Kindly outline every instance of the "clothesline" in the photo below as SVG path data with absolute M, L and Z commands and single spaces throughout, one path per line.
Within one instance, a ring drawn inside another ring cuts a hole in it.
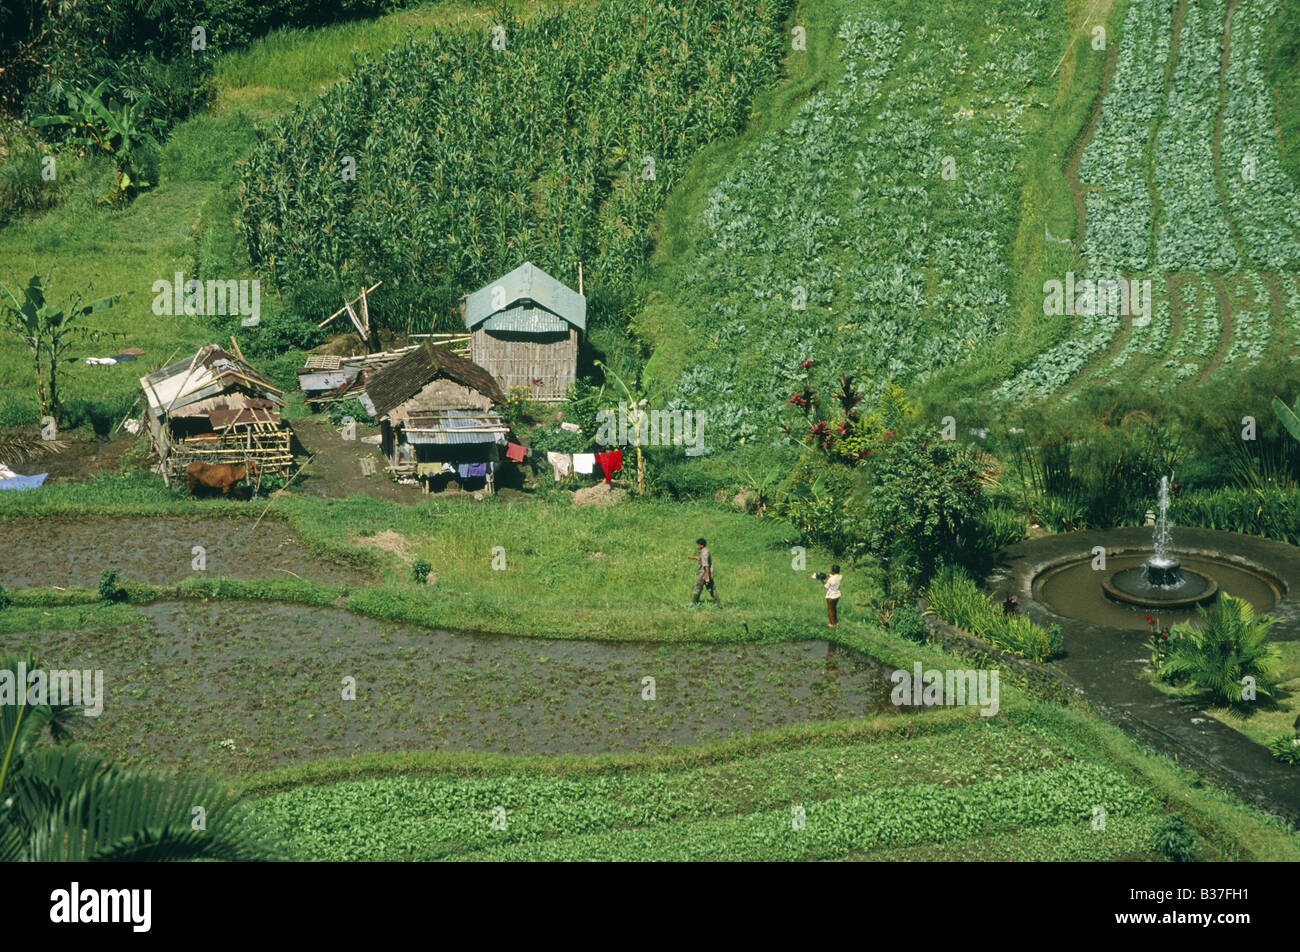
M 607 485 L 613 475 L 622 469 L 622 450 L 610 450 L 598 454 L 582 453 L 574 454 L 546 452 L 547 463 L 551 466 L 557 482 L 575 473 L 582 475 L 592 475 L 595 471 L 595 467 L 599 466 Z

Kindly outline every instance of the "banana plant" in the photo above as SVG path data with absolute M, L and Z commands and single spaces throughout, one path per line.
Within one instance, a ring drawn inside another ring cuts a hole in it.
M 72 141 L 78 144 L 96 147 L 109 154 L 129 154 L 134 147 L 144 142 L 158 148 L 159 144 L 152 132 L 159 120 L 146 120 L 146 111 L 153 99 L 148 94 L 129 103 L 118 103 L 105 100 L 102 94 L 109 82 L 104 79 L 90 92 L 78 92 L 69 96 L 72 113 L 38 117 L 31 122 L 32 127 L 41 127 L 67 125 L 72 127 L 74 134 Z
M 606 384 L 612 384 L 628 407 L 628 423 L 634 434 L 635 451 L 637 466 L 637 492 L 644 495 L 645 489 L 644 459 L 642 449 L 643 438 L 649 423 L 649 416 L 645 408 L 647 399 L 639 384 L 635 382 L 630 386 L 614 371 L 601 361 L 597 360 L 593 364 L 600 368 L 604 375 Z
M 1294 407 L 1288 407 L 1280 398 L 1274 397 L 1272 407 L 1275 413 L 1284 427 L 1293 438 L 1300 442 L 1300 397 L 1297 397 Z
M 107 102 L 102 95 L 109 82 L 104 79 L 90 92 L 75 92 L 69 96 L 71 113 L 38 117 L 31 122 L 32 127 L 70 126 L 73 132 L 71 142 L 97 149 L 114 157 L 117 173 L 115 190 L 104 198 L 117 203 L 128 197 L 131 189 L 139 190 L 149 187 L 151 183 L 133 176 L 132 155 L 143 144 L 156 149 L 161 147 L 153 132 L 160 121 L 146 119 L 146 111 L 153 98 L 147 95 L 128 103 Z
M 754 492 L 755 514 L 761 517 L 765 515 L 768 508 L 775 499 L 775 491 L 783 476 L 782 471 L 778 466 L 770 469 L 756 473 L 747 470 L 745 474 L 746 488 Z
M 73 341 L 82 340 L 94 341 L 106 336 L 120 336 L 112 333 L 82 326 L 78 323 L 92 313 L 112 307 L 122 295 L 107 296 L 87 303 L 79 292 L 74 293 L 62 309 L 47 303 L 44 285 L 39 275 L 33 275 L 23 290 L 21 300 L 4 284 L 0 282 L 0 326 L 21 340 L 32 353 L 37 381 L 37 394 L 43 413 L 58 419 L 62 408 L 58 387 L 58 369 L 65 350 Z

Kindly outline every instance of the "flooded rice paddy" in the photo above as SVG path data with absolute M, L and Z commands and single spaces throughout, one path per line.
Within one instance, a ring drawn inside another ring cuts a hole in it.
M 254 530 L 254 518 L 212 518 L 167 515 L 142 517 L 99 516 L 79 517 L 11 517 L 0 519 L 0 585 L 9 588 L 50 585 L 65 586 L 95 586 L 103 569 L 116 569 L 120 580 L 162 585 L 175 584 L 195 575 L 193 546 L 203 546 L 207 576 L 238 578 L 287 578 L 295 576 L 323 583 L 363 583 L 371 578 L 364 570 L 323 559 L 302 544 L 297 534 L 283 523 L 267 518 Z
M 137 608 L 138 620 L 124 628 L 6 635 L 8 646 L 32 648 L 47 667 L 104 669 L 104 714 L 84 719 L 83 740 L 98 750 L 133 762 L 217 769 L 235 774 L 315 758 L 408 750 L 476 751 L 527 754 L 648 752 L 789 724 L 899 711 L 889 701 L 888 671 L 880 664 L 821 641 L 720 646 L 624 644 L 456 634 L 370 618 L 334 608 L 234 601 L 230 602 L 166 602 Z M 355 678 L 355 701 L 342 698 L 348 678 Z

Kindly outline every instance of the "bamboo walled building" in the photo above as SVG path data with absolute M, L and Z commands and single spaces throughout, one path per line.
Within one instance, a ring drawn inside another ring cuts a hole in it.
M 585 332 L 586 299 L 580 292 L 572 290 L 528 261 L 515 270 L 462 299 L 462 317 L 472 336 L 470 358 L 490 373 L 504 392 L 513 387 L 529 388 L 533 400 L 547 402 L 564 400 L 567 388 L 576 378 L 579 334 Z
M 391 472 L 400 476 L 418 476 L 428 489 L 440 480 L 455 478 L 462 486 L 467 479 L 483 478 L 488 489 L 495 489 L 495 469 L 501 461 L 509 427 L 502 421 L 496 408 L 505 402 L 505 395 L 492 376 L 482 367 L 444 347 L 424 343 L 381 370 L 369 380 L 359 398 L 366 410 L 381 423 L 381 446 Z
M 146 417 L 165 481 L 182 476 L 188 463 L 239 464 L 255 461 L 264 474 L 286 474 L 292 462 L 291 431 L 282 424 L 280 409 L 285 403 L 282 392 L 243 359 L 210 343 L 189 357 L 139 379 L 147 402 Z

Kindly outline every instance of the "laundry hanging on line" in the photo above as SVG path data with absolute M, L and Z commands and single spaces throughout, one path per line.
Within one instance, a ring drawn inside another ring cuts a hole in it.
M 605 483 L 609 484 L 612 474 L 621 470 L 622 464 L 622 450 L 615 449 L 596 454 L 596 461 L 601 467 L 604 474 Z
M 594 454 L 583 454 L 574 454 L 573 459 L 575 472 L 582 474 L 592 474 L 596 458 Z
M 546 452 L 546 459 L 553 469 L 555 481 L 559 481 L 564 477 L 571 475 L 573 464 L 570 454 L 551 452 Z
M 508 459 L 517 462 L 523 462 L 526 455 L 526 448 L 518 443 L 508 442 L 506 454 Z

